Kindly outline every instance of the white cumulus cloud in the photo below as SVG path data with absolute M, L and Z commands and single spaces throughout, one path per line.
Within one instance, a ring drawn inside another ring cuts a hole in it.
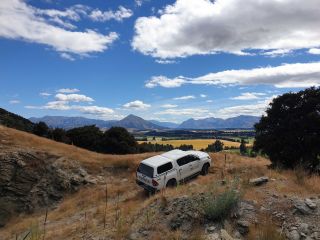
M 23 0 L 0 0 L 0 36 L 4 38 L 13 39 L 42 44 L 49 46 L 59 52 L 71 53 L 85 56 L 85 55 L 96 52 L 103 52 L 118 38 L 118 34 L 114 32 L 110 32 L 108 35 L 104 35 L 93 30 L 77 31 L 71 31 L 64 26 L 57 26 L 49 20 L 38 14 L 42 14 L 56 16 L 61 15 L 61 13 L 53 11 L 51 14 L 49 10 L 46 11 L 38 9 L 29 5 Z
M 59 89 L 55 92 L 62 93 L 73 93 L 80 92 L 80 90 L 75 88 L 61 88 L 63 89 Z
M 165 104 L 160 106 L 163 108 L 174 108 L 178 107 L 178 105 L 172 104 Z
M 243 93 L 239 96 L 237 96 L 230 99 L 237 100 L 251 100 L 260 98 L 260 96 L 263 96 L 267 94 L 263 93 L 249 92 L 248 92 L 244 92 L 246 93 Z
M 110 11 L 112 10 L 104 11 L 104 12 L 98 9 L 92 11 L 89 16 L 92 20 L 96 21 L 103 22 L 113 19 L 117 21 L 121 21 L 126 18 L 130 18 L 133 14 L 132 10 L 126 8 L 122 6 L 119 6 L 119 9 L 116 11 Z
M 202 0 L 177 0 L 171 5 L 167 5 L 163 10 L 159 11 L 160 16 L 139 17 L 135 24 L 135 33 L 132 43 L 133 49 L 157 58 L 171 58 L 184 57 L 197 54 L 212 54 L 223 52 L 241 55 L 251 55 L 250 50 L 271 51 L 271 55 L 282 53 L 298 49 L 319 47 L 320 33 L 319 29 L 320 21 L 320 5 L 318 0 L 308 0 L 301 2 L 301 0 L 245 0 Z
M 46 92 L 40 92 L 39 95 L 44 97 L 48 97 L 52 95 L 51 94 Z
M 9 103 L 12 104 L 19 104 L 20 102 L 20 100 L 10 100 Z
M 279 66 L 271 67 L 272 66 L 251 69 L 229 70 L 207 74 L 196 78 L 189 78 L 181 76 L 177 78 L 181 81 L 177 81 L 176 77 L 171 79 L 163 76 L 159 77 L 152 77 L 151 80 L 146 82 L 146 87 L 152 88 L 157 86 L 166 87 L 179 87 L 185 84 L 208 85 L 224 86 L 241 85 L 256 85 L 260 84 L 271 85 L 280 88 L 300 88 L 320 85 L 320 62 L 314 62 L 312 63 L 304 63 L 284 64 Z
M 320 55 L 320 48 L 312 48 L 308 50 L 308 53 L 315 55 Z
M 171 79 L 164 76 L 154 76 L 148 81 L 147 82 L 145 86 L 148 88 L 153 88 L 157 86 L 161 86 L 167 88 L 173 88 L 178 87 L 185 83 L 186 81 L 183 77 L 179 77 Z
M 60 94 L 56 94 L 55 97 L 58 100 L 56 101 L 67 102 L 93 102 L 94 100 L 90 97 L 80 94 L 66 94 L 58 93 Z
M 270 103 L 273 99 L 274 98 L 278 96 L 274 95 L 263 100 L 261 100 L 253 104 L 241 105 L 233 106 L 220 109 L 216 112 L 216 116 L 220 117 L 225 118 L 233 117 L 241 115 L 245 115 L 260 116 L 264 114 Z
M 174 98 L 174 100 L 186 100 L 195 99 L 195 96 L 191 95 L 186 95 L 188 96 L 183 96 Z
M 139 100 L 137 100 L 135 101 L 129 102 L 123 105 L 123 107 L 131 109 L 142 110 L 146 109 L 152 106 L 149 104 L 147 104 Z
M 157 112 L 154 114 L 159 115 L 168 115 L 179 116 L 183 115 L 189 117 L 202 117 L 209 116 L 209 111 L 208 109 L 194 108 L 183 108 L 181 109 L 167 109 L 163 111 Z

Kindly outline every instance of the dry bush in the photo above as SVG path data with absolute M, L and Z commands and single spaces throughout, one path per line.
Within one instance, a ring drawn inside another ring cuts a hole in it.
M 280 233 L 278 228 L 269 216 L 263 216 L 263 219 L 261 219 L 262 224 L 258 224 L 254 226 L 251 226 L 250 229 L 247 240 L 286 240 L 286 237 L 282 234 Z
M 238 185 L 236 181 L 234 181 L 231 185 L 226 188 L 223 192 L 219 193 L 219 192 L 216 188 L 212 190 L 209 194 L 210 194 L 208 198 L 206 198 L 202 206 L 202 209 L 204 213 L 204 217 L 207 219 L 215 221 L 221 221 L 225 220 L 228 216 L 230 216 L 231 211 L 237 206 L 239 199 L 240 201 L 240 196 L 238 190 Z
M 294 180 L 296 184 L 304 186 L 306 182 L 306 179 L 308 175 L 305 170 L 302 167 L 298 167 L 293 170 L 295 179 Z
M 198 226 L 193 229 L 192 230 L 191 235 L 190 233 L 190 238 L 188 239 L 193 240 L 204 240 L 206 239 L 203 231 L 201 227 L 199 226 Z

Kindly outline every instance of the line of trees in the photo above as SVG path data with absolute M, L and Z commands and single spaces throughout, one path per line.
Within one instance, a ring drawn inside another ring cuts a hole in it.
M 39 136 L 49 138 L 56 141 L 74 145 L 83 148 L 100 153 L 119 154 L 146 153 L 144 152 L 156 152 L 169 151 L 174 149 L 173 145 L 167 144 L 149 143 L 151 142 L 138 144 L 135 138 L 125 128 L 119 127 L 113 127 L 103 133 L 98 127 L 93 125 L 70 129 L 71 130 L 65 130 L 61 128 L 50 129 L 44 122 L 40 122 L 33 125 L 33 133 Z M 193 145 L 182 145 L 177 149 L 186 150 L 193 150 Z

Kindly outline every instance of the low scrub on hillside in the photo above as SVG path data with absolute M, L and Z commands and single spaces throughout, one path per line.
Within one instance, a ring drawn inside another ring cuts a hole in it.
M 237 184 L 233 184 L 230 188 L 226 189 L 224 192 L 217 194 L 213 191 L 208 198 L 206 198 L 202 206 L 202 209 L 204 213 L 205 218 L 209 220 L 216 221 L 222 221 L 228 217 L 231 213 L 233 209 L 237 206 L 238 202 L 240 199 L 239 191 L 237 189 Z

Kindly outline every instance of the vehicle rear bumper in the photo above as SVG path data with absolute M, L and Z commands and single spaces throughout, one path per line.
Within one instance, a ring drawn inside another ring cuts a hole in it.
M 157 189 L 142 182 L 138 180 L 136 180 L 136 183 L 141 187 L 150 192 L 155 192 Z

